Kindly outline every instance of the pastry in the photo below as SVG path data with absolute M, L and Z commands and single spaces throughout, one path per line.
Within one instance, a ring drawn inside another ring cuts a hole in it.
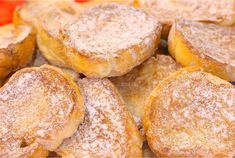
M 55 151 L 64 158 L 87 157 L 130 157 L 130 158 L 142 156 L 142 140 L 138 130 L 124 105 L 124 103 L 119 93 L 108 79 L 91 79 L 85 78 L 77 82 L 82 89 L 83 95 L 86 108 L 86 113 L 84 122 L 79 126 L 77 132 L 71 137 L 65 140 L 62 145 Z
M 12 72 L 16 71 L 16 70 L 25 66 L 31 61 L 33 54 L 35 46 L 35 36 L 32 35 L 31 31 L 32 31 L 30 27 L 26 26 L 22 26 L 22 25 L 15 28 L 12 24 L 8 24 L 10 25 L 5 25 L 0 27 L 0 79 L 2 79 Z
M 79 4 L 68 0 L 67 1 L 63 0 L 64 1 L 57 0 L 43 1 L 39 0 L 35 0 L 33 1 L 29 1 L 23 5 L 14 10 L 13 21 L 14 25 L 18 26 L 19 25 L 29 25 L 33 28 L 33 32 L 35 33 L 37 32 L 37 28 L 38 26 L 41 22 L 39 21 L 42 14 L 46 14 L 48 12 L 52 11 L 56 11 L 60 10 L 61 11 L 70 12 L 75 10 L 78 11 L 82 9 Z
M 188 20 L 199 21 L 210 22 L 222 25 L 230 26 L 235 24 L 235 1 L 233 0 L 136 0 L 139 7 L 142 8 L 152 15 L 163 24 L 162 36 L 166 38 L 168 35 L 170 29 L 174 21 L 178 19 L 184 19 Z
M 38 67 L 46 64 L 54 66 L 48 62 L 43 56 L 39 50 L 37 50 L 37 52 L 32 63 L 30 64 L 34 67 Z M 80 78 L 80 74 L 70 69 L 64 68 L 62 67 L 61 69 L 66 73 L 72 77 L 74 81 L 76 81 Z
M 235 81 L 235 28 L 231 27 L 225 27 L 212 24 L 182 20 L 180 20 L 173 25 L 169 35 L 168 44 L 169 53 L 175 58 L 177 62 L 178 62 L 184 66 L 190 66 L 195 65 L 203 67 L 206 71 L 218 76 L 224 79 L 231 81 Z
M 235 88 L 232 84 L 213 75 L 205 72 L 201 69 L 196 67 L 187 67 L 179 70 L 160 82 L 156 88 L 152 92 L 147 102 L 145 112 L 144 121 L 144 127 L 148 143 L 153 152 L 161 157 L 202 157 L 216 157 L 234 157 L 235 155 L 235 104 Z
M 129 111 L 130 111 L 134 118 L 139 128 L 143 127 L 142 126 L 142 118 L 144 114 L 144 109 L 145 103 L 152 90 L 153 90 L 160 81 L 169 75 L 174 72 L 179 68 L 180 68 L 180 65 L 175 62 L 170 56 L 162 55 L 157 55 L 156 57 L 152 57 L 145 62 L 139 66 L 135 68 L 130 72 L 127 74 L 123 76 L 111 78 L 111 80 L 117 88 L 121 94 L 124 100 Z
M 27 68 L 17 71 L 0 90 L 0 157 L 46 157 L 48 153 L 47 150 L 54 150 L 62 143 L 63 139 L 72 135 L 76 130 L 79 124 L 83 121 L 84 113 L 84 106 L 83 99 L 80 93 L 80 89 L 72 79 L 72 78 L 59 69 L 51 66 L 45 65 L 46 66 Z
M 160 40 L 161 25 L 156 21 L 144 12 L 127 6 L 111 3 L 113 4 L 102 4 L 87 9 L 78 16 L 72 17 L 74 13 L 61 14 L 57 14 L 50 19 L 48 15 L 45 18 L 39 30 L 39 35 L 37 40 L 39 48 L 47 59 L 53 64 L 70 68 L 89 77 L 95 77 L 99 78 L 123 75 L 142 62 L 154 54 L 154 52 L 157 47 Z M 53 34 L 53 30 L 59 30 Z

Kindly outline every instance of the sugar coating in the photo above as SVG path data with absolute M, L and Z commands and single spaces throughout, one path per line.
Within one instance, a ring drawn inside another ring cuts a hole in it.
M 14 26 L 10 24 L 5 26 L 0 27 L 0 48 L 7 48 L 12 44 L 16 44 L 21 42 L 27 38 L 31 32 L 31 28 L 27 26 L 19 26 L 16 28 L 14 28 Z
M 72 21 L 77 20 L 77 17 L 80 13 L 81 9 L 79 5 L 74 5 L 73 7 L 73 3 L 66 3 L 63 5 L 62 5 L 63 3 L 62 4 L 57 4 L 57 7 L 53 7 L 53 6 L 49 9 L 41 13 L 39 17 L 37 18 L 42 27 L 49 35 L 58 40 L 58 39 L 63 40 L 63 39 L 65 37 L 61 36 L 61 30 L 63 30 L 66 26 L 66 24 Z M 49 21 L 51 22 L 48 22 Z
M 147 46 L 153 42 L 151 38 L 159 34 L 161 27 L 159 23 L 149 16 L 144 12 L 140 10 L 135 9 L 131 7 L 110 3 L 112 4 L 104 4 L 89 8 L 76 20 L 72 22 L 67 24 L 65 28 L 63 33 L 67 36 L 65 42 L 66 44 L 75 48 L 81 53 L 88 56 L 104 58 L 106 59 L 110 57 L 117 57 L 121 51 L 128 49 L 136 45 L 143 43 Z
M 72 1 L 64 1 L 53 0 L 49 1 L 30 1 L 25 4 L 17 9 L 16 12 L 17 13 L 18 13 L 21 19 L 25 22 L 30 24 L 37 28 L 41 23 L 40 19 L 42 15 L 48 13 L 52 11 L 55 11 L 55 13 L 58 13 L 58 10 L 67 12 L 65 11 L 71 10 L 75 9 L 79 10 L 80 9 L 80 5 L 79 4 Z M 58 26 L 58 24 L 56 28 L 54 24 L 54 26 L 55 30 Z M 47 22 L 50 26 L 49 21 L 47 21 Z M 56 14 L 54 14 L 54 15 L 56 19 Z
M 83 91 L 83 95 L 85 99 L 86 113 L 85 119 L 81 126 L 80 125 L 78 129 L 74 136 L 70 138 L 65 140 L 58 150 L 59 153 L 63 153 L 67 156 L 82 157 L 125 157 L 128 152 L 127 149 L 129 148 L 128 141 L 128 137 L 126 129 L 126 119 L 128 119 L 124 107 L 115 93 L 112 89 L 110 81 L 103 79 L 86 79 L 86 78 L 78 82 L 81 87 Z
M 66 123 L 68 123 L 68 119 L 75 108 L 79 108 L 77 101 L 77 95 L 75 91 L 64 77 L 54 70 L 46 67 L 41 68 L 31 68 L 20 71 L 11 77 L 8 83 L 3 86 L 0 91 L 0 142 L 3 148 L 0 151 L 0 156 L 4 154 L 14 156 L 26 154 L 28 152 L 34 152 L 41 142 L 41 139 L 48 139 L 47 137 L 53 134 L 58 130 L 61 130 Z M 27 143 L 31 145 L 26 148 L 20 148 L 20 144 L 23 140 Z
M 196 21 L 207 21 L 219 23 L 229 24 L 233 22 L 234 22 L 235 8 L 234 9 L 235 1 L 233 0 L 139 0 L 140 6 L 142 8 L 143 8 L 150 13 L 157 19 L 161 22 L 161 23 L 170 25 L 177 19 L 184 19 Z
M 115 84 L 122 96 L 125 102 L 127 107 L 133 116 L 138 126 L 142 126 L 142 119 L 144 112 L 143 108 L 144 110 L 145 103 L 151 92 L 161 80 L 168 76 L 172 73 L 174 72 L 181 67 L 181 66 L 174 61 L 170 56 L 162 55 L 157 55 L 156 58 L 154 57 L 149 58 L 148 60 L 139 66 L 135 68 L 130 72 L 123 76 L 117 77 L 112 78 L 111 81 Z
M 202 58 L 206 56 L 208 56 L 213 59 L 223 64 L 226 64 L 232 66 L 231 70 L 235 71 L 235 29 L 232 27 L 225 27 L 213 24 L 207 24 L 198 22 L 188 21 L 183 20 L 176 23 L 176 29 L 180 31 L 183 35 L 185 39 L 189 42 L 192 48 L 196 50 L 199 50 L 199 54 Z
M 229 83 L 207 73 L 199 71 L 193 72 L 186 72 L 172 79 L 162 83 L 162 84 L 153 96 L 155 96 L 151 107 L 151 114 L 150 118 L 151 124 L 147 132 L 147 136 L 149 140 L 152 139 L 150 143 L 155 150 L 160 151 L 165 151 L 167 155 L 176 156 L 204 156 L 211 157 L 223 153 L 234 156 L 235 144 L 235 135 L 234 130 L 235 126 L 235 87 Z

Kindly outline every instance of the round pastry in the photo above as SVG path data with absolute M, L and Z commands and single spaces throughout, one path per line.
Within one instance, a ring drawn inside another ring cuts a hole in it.
M 160 82 L 156 88 L 152 92 L 147 102 L 145 111 L 144 122 L 144 127 L 148 143 L 153 152 L 161 157 L 231 157 L 235 156 L 235 105 L 235 87 L 228 82 L 203 71 L 196 67 L 187 67 L 179 70 Z
M 158 20 L 162 23 L 163 27 L 162 34 L 163 37 L 167 38 L 168 34 L 173 23 L 176 19 L 184 19 L 196 21 L 201 21 L 210 22 L 222 25 L 231 26 L 235 24 L 235 1 L 233 0 L 136 0 L 137 2 L 137 6 L 144 9 L 146 11 L 152 15 Z
M 37 28 L 40 23 L 39 19 L 41 15 L 51 11 L 60 10 L 68 11 L 68 12 L 72 11 L 77 10 L 77 11 L 81 9 L 79 4 L 71 1 L 69 0 L 68 1 L 62 0 L 64 1 L 57 0 L 43 1 L 39 0 L 35 0 L 33 1 L 29 1 L 27 2 L 23 5 L 14 10 L 13 21 L 14 25 L 18 26 L 19 25 L 29 25 L 33 28 L 33 32 L 36 33 L 37 29 Z
M 135 68 L 130 72 L 123 76 L 111 78 L 111 80 L 118 89 L 122 96 L 125 102 L 128 109 L 131 113 L 132 114 L 135 121 L 139 128 L 143 127 L 142 126 L 142 118 L 144 114 L 144 110 L 145 103 L 151 92 L 161 80 L 168 76 L 179 68 L 182 67 L 174 61 L 170 56 L 162 55 L 157 55 L 156 57 L 152 57 L 150 58 L 145 62 L 139 66 Z
M 38 68 L 35 67 L 22 69 L 14 74 L 9 80 L 0 90 L 0 147 L 0 157 L 46 157 L 48 153 L 47 150 L 54 150 L 62 143 L 63 139 L 72 135 L 76 130 L 79 124 L 83 121 L 84 113 L 84 105 L 82 96 L 81 96 L 79 87 L 73 82 L 72 78 L 59 69 L 51 66 L 46 65 Z
M 34 59 L 31 64 L 32 66 L 37 67 L 41 66 L 46 64 L 51 65 L 48 61 L 44 58 L 39 50 L 38 49 L 35 55 Z M 74 81 L 78 80 L 80 78 L 80 74 L 70 69 L 65 68 L 61 68 L 63 71 L 72 77 Z
M 38 23 L 37 30 L 38 34 L 37 39 L 37 43 L 40 50 L 40 51 L 43 55 L 51 64 L 56 65 L 60 67 L 67 67 L 70 61 L 69 60 L 69 56 L 68 51 L 66 47 L 63 42 L 63 36 L 61 36 L 61 32 L 67 23 L 74 20 L 78 14 L 77 10 L 75 10 L 72 8 L 67 8 L 66 10 L 61 8 L 55 8 L 57 9 L 49 10 L 40 14 L 40 17 L 38 17 Z M 47 22 L 50 21 L 49 23 Z
M 203 67 L 206 71 L 218 76 L 224 79 L 231 81 L 235 81 L 235 28 L 231 27 L 225 27 L 213 24 L 181 20 L 173 25 L 169 35 L 168 42 L 168 48 L 170 53 L 176 60 L 178 62 L 184 66 L 190 66 L 195 65 Z
M 30 27 L 26 26 L 22 26 L 22 25 L 15 28 L 12 24 L 8 24 L 10 25 L 5 25 L 0 27 L 0 79 L 1 79 L 5 78 L 8 74 L 15 71 L 16 70 L 25 66 L 31 61 L 33 54 L 35 46 L 35 36 L 32 35 L 32 31 Z
M 105 79 L 91 79 L 85 78 L 77 82 L 82 89 L 83 95 L 85 99 L 86 113 L 84 122 L 79 127 L 76 133 L 71 137 L 65 140 L 62 145 L 55 151 L 64 158 L 79 157 L 128 157 L 133 158 L 142 156 L 142 140 L 140 136 L 139 132 L 126 108 L 125 108 L 123 100 L 118 92 L 109 80 Z
M 40 49 L 45 57 L 52 63 L 60 66 L 62 65 L 82 73 L 89 77 L 102 77 L 119 76 L 125 74 L 133 68 L 141 63 L 152 55 L 156 49 L 160 40 L 161 25 L 151 17 L 144 12 L 127 6 L 112 3 L 107 4 L 102 4 L 87 9 L 78 17 L 74 16 L 74 20 L 72 17 L 67 23 L 63 22 L 70 17 L 58 14 L 56 18 L 51 18 L 50 22 L 54 24 L 53 28 L 60 31 L 56 34 L 51 33 L 51 24 L 46 21 L 50 20 L 45 19 L 39 32 L 38 43 Z

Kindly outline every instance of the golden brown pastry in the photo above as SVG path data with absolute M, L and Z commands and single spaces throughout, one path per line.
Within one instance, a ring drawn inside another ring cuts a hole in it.
M 82 73 L 89 77 L 96 77 L 119 76 L 126 73 L 152 55 L 157 47 L 160 40 L 161 25 L 156 21 L 144 12 L 130 7 L 112 3 L 114 4 L 103 4 L 89 8 L 78 17 L 74 16 L 74 20 L 71 16 L 65 14 L 52 16 L 53 18 L 46 16 L 39 32 L 38 41 L 38 45 L 44 56 L 52 63 L 61 66 L 61 65 Z M 58 30 L 56 32 L 52 30 Z
M 38 17 L 38 24 L 37 28 L 38 34 L 37 43 L 40 50 L 40 51 L 43 55 L 51 64 L 56 65 L 60 67 L 66 67 L 69 63 L 69 61 L 67 55 L 70 56 L 66 47 L 66 45 L 64 45 L 63 40 L 65 37 L 61 35 L 61 31 L 64 29 L 66 24 L 71 21 L 74 21 L 79 13 L 75 10 L 71 8 L 64 10 L 60 8 L 55 8 L 57 9 L 49 10 L 46 12 L 40 14 L 40 17 Z
M 55 151 L 64 158 L 87 157 L 122 157 L 137 158 L 142 156 L 142 140 L 140 136 L 139 132 L 126 108 L 125 109 L 124 103 L 120 95 L 116 89 L 111 82 L 107 79 L 92 79 L 84 78 L 78 82 L 79 86 L 82 88 L 83 96 L 85 99 L 86 113 L 84 122 L 79 127 L 76 133 L 71 137 L 65 140 L 62 145 Z
M 32 2 L 28 2 L 23 5 L 18 7 L 14 10 L 13 19 L 13 23 L 15 26 L 22 25 L 29 25 L 33 28 L 33 32 L 35 32 L 36 31 L 35 26 L 37 26 L 38 21 L 37 20 L 39 19 L 37 19 L 41 12 L 45 12 L 49 7 L 49 9 L 53 8 L 50 6 L 55 3 L 51 1 L 49 1 L 45 3 L 45 1 L 42 2 L 38 1 L 30 1 Z
M 73 12 L 76 10 L 77 12 L 81 10 L 83 10 L 82 9 L 79 4 L 72 1 L 67 0 L 69 1 L 62 0 L 64 1 L 56 0 L 43 1 L 41 0 L 32 0 L 34 1 L 29 1 L 23 5 L 14 10 L 13 21 L 14 25 L 20 25 L 25 24 L 29 25 L 33 27 L 33 32 L 35 33 L 37 32 L 37 28 L 40 23 L 40 18 L 42 14 L 47 14 L 45 13 L 53 11 L 57 12 L 60 11 L 69 12 Z
M 176 60 L 178 62 L 184 66 L 190 66 L 195 65 L 203 67 L 207 71 L 224 79 L 231 81 L 235 81 L 235 28 L 231 27 L 225 27 L 216 25 L 190 21 L 180 20 L 173 25 L 169 35 L 168 44 L 169 52 Z
M 16 70 L 25 66 L 31 61 L 35 46 L 35 38 L 31 33 L 31 28 L 27 26 L 19 26 L 15 28 L 12 24 L 8 24 L 10 25 L 1 26 L 0 29 L 0 79 L 1 79 L 5 78 L 8 74 Z
M 37 67 L 41 66 L 46 64 L 54 66 L 48 62 L 43 56 L 39 50 L 37 50 L 37 52 L 32 63 L 31 64 L 32 66 Z M 70 69 L 65 68 L 61 68 L 63 71 L 69 75 L 76 81 L 80 78 L 80 74 Z
M 173 158 L 178 157 L 203 157 L 220 158 L 224 157 L 231 158 L 235 156 L 235 105 L 235 87 L 228 82 L 203 71 L 196 67 L 188 67 L 179 70 L 160 82 L 156 88 L 152 92 L 146 105 L 144 121 L 144 126 L 148 143 L 154 153 L 155 153 L 161 157 L 169 157 Z
M 172 24 L 176 19 L 184 19 L 196 21 L 201 21 L 210 22 L 222 25 L 230 26 L 235 24 L 235 0 L 136 0 L 139 7 L 142 8 L 152 15 L 163 24 L 162 36 L 166 38 L 168 34 Z
M 46 150 L 54 150 L 62 143 L 63 139 L 72 135 L 76 130 L 79 124 L 83 121 L 84 113 L 84 105 L 82 96 L 81 96 L 79 87 L 73 82 L 72 78 L 59 69 L 51 66 L 45 65 L 46 66 L 27 68 L 17 71 L 10 79 L 0 90 L 0 157 L 46 157 L 48 152 Z
M 142 118 L 144 114 L 144 109 L 145 103 L 152 90 L 154 89 L 159 82 L 160 81 L 169 75 L 174 72 L 179 68 L 180 68 L 180 65 L 175 62 L 170 56 L 162 55 L 157 55 L 156 57 L 152 57 L 145 62 L 139 66 L 135 68 L 130 72 L 127 74 L 123 76 L 112 78 L 111 80 L 118 89 L 122 96 L 124 100 L 129 111 L 130 111 L 134 118 L 136 123 L 137 123 L 138 127 L 142 127 Z

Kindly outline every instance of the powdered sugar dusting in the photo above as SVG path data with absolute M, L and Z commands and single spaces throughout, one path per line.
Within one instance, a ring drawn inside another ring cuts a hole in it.
M 59 154 L 64 152 L 67 156 L 84 157 L 125 157 L 125 155 L 128 151 L 127 150 L 128 145 L 127 142 L 127 138 L 125 126 L 126 113 L 123 108 L 123 105 L 120 105 L 119 98 L 117 98 L 110 86 L 111 83 L 105 79 L 84 79 L 78 82 L 82 88 L 84 97 L 85 97 L 86 114 L 84 122 L 78 129 L 75 135 L 70 138 L 65 140 L 58 150 Z M 68 150 L 71 152 L 69 153 L 65 152 Z
M 19 14 L 20 18 L 24 19 L 23 20 L 36 28 L 43 23 L 41 18 L 46 14 L 48 14 L 48 18 L 49 18 L 46 22 L 49 27 L 52 27 L 52 24 L 55 30 L 54 32 L 56 32 L 59 27 L 60 23 L 63 23 L 60 21 L 56 24 L 58 25 L 53 25 L 55 20 L 60 20 L 57 16 L 57 14 L 61 14 L 62 12 L 66 15 L 63 16 L 69 18 L 67 15 L 68 14 L 76 11 L 80 11 L 81 9 L 80 5 L 77 3 L 72 1 L 49 0 L 51 1 L 29 1 L 22 6 L 17 11 Z M 54 19 L 49 17 L 52 16 L 54 16 Z M 64 21 L 68 21 L 67 20 L 65 17 Z M 52 12 L 54 12 L 54 14 L 52 15 Z M 54 31 L 51 29 L 50 29 L 50 30 Z
M 21 42 L 27 38 L 31 32 L 31 28 L 27 26 L 19 26 L 16 28 L 13 28 L 15 27 L 11 24 L 3 26 L 0 29 L 0 48 L 8 48 L 10 44 L 16 44 Z M 18 30 L 16 31 L 15 29 L 16 29 Z
M 115 84 L 122 96 L 126 104 L 128 109 L 134 117 L 135 121 L 140 128 L 142 125 L 142 118 L 144 114 L 144 110 L 143 110 L 145 103 L 151 92 L 161 80 L 168 76 L 179 68 L 182 67 L 174 61 L 170 56 L 162 55 L 157 55 L 157 57 L 152 57 L 150 58 L 145 62 L 139 66 L 135 68 L 130 72 L 123 76 L 111 78 L 111 81 Z
M 62 38 L 60 36 L 60 34 L 61 29 L 63 29 L 67 23 L 74 20 L 75 18 L 76 13 L 75 11 L 71 9 L 71 12 L 73 13 L 62 11 L 64 10 L 56 8 L 54 9 L 49 11 L 42 14 L 41 15 L 38 19 L 38 20 L 41 24 L 43 28 L 44 29 L 53 37 L 58 39 Z M 48 22 L 49 21 L 51 22 Z
M 39 143 L 44 143 L 39 140 L 43 139 L 54 132 L 63 128 L 63 126 L 67 123 L 73 109 L 78 106 L 77 99 L 77 95 L 72 87 L 64 77 L 47 65 L 39 68 L 29 68 L 19 71 L 11 77 L 8 83 L 3 86 L 0 91 L 0 141 L 3 146 L 9 145 L 6 150 L 0 150 L 0 156 L 4 154 L 13 156 L 15 154 L 25 154 L 24 149 L 20 148 L 20 142 L 24 139 L 28 143 L 35 141 L 36 144 Z M 14 144 L 18 142 L 18 145 Z
M 175 79 L 170 80 L 167 84 L 163 84 L 156 95 L 152 107 L 153 113 L 150 119 L 155 126 L 151 126 L 147 134 L 151 137 L 153 136 L 157 139 L 152 139 L 155 148 L 161 144 L 169 149 L 168 154 L 172 156 L 180 156 L 185 155 L 198 157 L 201 154 L 205 156 L 217 154 L 224 152 L 230 152 L 235 150 L 235 140 L 234 142 L 235 135 L 234 131 L 235 125 L 235 87 L 227 82 L 223 81 L 218 78 L 206 73 L 199 71 L 194 71 L 196 72 L 185 73 L 179 76 Z M 165 101 L 167 97 L 169 101 Z
M 231 71 L 235 69 L 235 29 L 232 27 L 226 27 L 220 26 L 213 24 L 207 24 L 198 22 L 188 21 L 184 21 L 182 20 L 177 23 L 176 24 L 176 28 L 180 30 L 184 36 L 192 46 L 192 47 L 197 50 L 201 50 L 198 52 L 202 55 L 205 55 L 210 57 L 211 58 L 216 60 L 223 64 L 227 64 L 231 66 Z
M 164 24 L 170 24 L 170 25 L 177 19 L 184 19 L 198 21 L 211 21 L 211 22 L 227 24 L 228 25 L 234 23 L 233 16 L 234 18 L 235 12 L 235 7 L 234 9 L 235 1 L 233 0 L 138 0 L 140 4 L 140 6 L 150 13 L 157 19 Z
M 147 39 L 159 35 L 161 27 L 159 23 L 149 16 L 144 12 L 133 8 L 121 5 L 115 4 L 103 4 L 88 9 L 75 21 L 67 24 L 64 30 L 64 34 L 68 36 L 65 43 L 70 46 L 74 47 L 86 55 L 90 55 L 105 58 L 112 57 L 116 57 L 121 50 L 128 49 L 133 46 L 142 43 L 150 41 L 151 43 L 152 39 Z

